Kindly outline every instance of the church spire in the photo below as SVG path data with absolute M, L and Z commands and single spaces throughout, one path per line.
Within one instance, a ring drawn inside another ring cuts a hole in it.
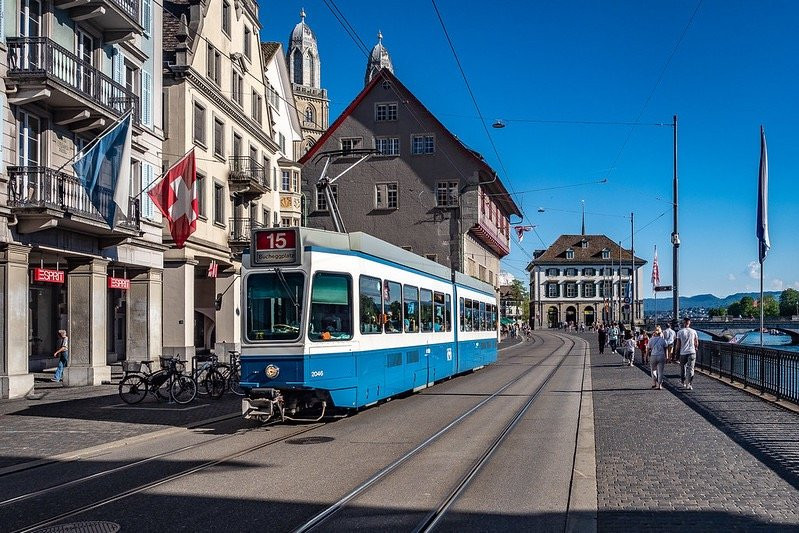
M 382 68 L 386 68 L 393 73 L 393 67 L 391 59 L 387 50 L 382 43 L 383 36 L 381 31 L 377 32 L 378 42 L 373 48 L 368 59 L 365 77 L 365 85 L 368 85 L 372 79 Z

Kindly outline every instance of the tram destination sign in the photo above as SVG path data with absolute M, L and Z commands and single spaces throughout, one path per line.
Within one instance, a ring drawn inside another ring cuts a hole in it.
M 253 234 L 251 255 L 253 263 L 259 265 L 299 265 L 301 257 L 300 253 L 301 247 L 299 232 L 298 228 L 271 228 L 255 230 Z

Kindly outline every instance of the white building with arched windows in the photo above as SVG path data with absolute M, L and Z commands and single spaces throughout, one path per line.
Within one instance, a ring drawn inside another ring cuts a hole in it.
M 643 316 L 643 266 L 647 261 L 634 256 L 629 249 L 625 249 L 604 235 L 582 235 L 561 235 L 547 250 L 537 250 L 526 269 L 530 274 L 531 320 L 535 328 L 557 327 L 561 324 L 585 325 L 589 327 L 596 323 L 623 322 L 629 324 L 633 318 L 637 324 Z M 631 316 L 632 308 L 636 313 Z
M 295 105 L 301 121 L 302 141 L 299 152 L 298 157 L 307 152 L 328 128 L 329 122 L 329 102 L 326 89 L 321 88 L 321 63 L 315 34 L 305 22 L 306 15 L 303 9 L 300 14 L 301 20 L 295 27 L 290 35 L 286 57 Z

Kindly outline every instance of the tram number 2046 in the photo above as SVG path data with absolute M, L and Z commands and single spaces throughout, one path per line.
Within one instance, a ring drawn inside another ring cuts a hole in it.
M 324 375 L 324 371 L 322 370 L 315 370 L 310 372 L 312 373 L 310 374 L 312 378 L 321 377 L 325 376 Z

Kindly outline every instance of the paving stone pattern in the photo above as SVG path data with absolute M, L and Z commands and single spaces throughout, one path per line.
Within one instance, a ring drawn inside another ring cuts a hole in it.
M 668 382 L 664 390 L 651 390 L 648 369 L 621 366 L 621 356 L 610 353 L 599 355 L 594 334 L 580 334 L 591 342 L 598 490 L 598 531 L 636 531 L 644 529 L 655 531 L 799 531 L 799 416 L 699 373 L 694 379 L 694 391 L 679 389 L 679 366 L 671 363 L 665 368 Z

